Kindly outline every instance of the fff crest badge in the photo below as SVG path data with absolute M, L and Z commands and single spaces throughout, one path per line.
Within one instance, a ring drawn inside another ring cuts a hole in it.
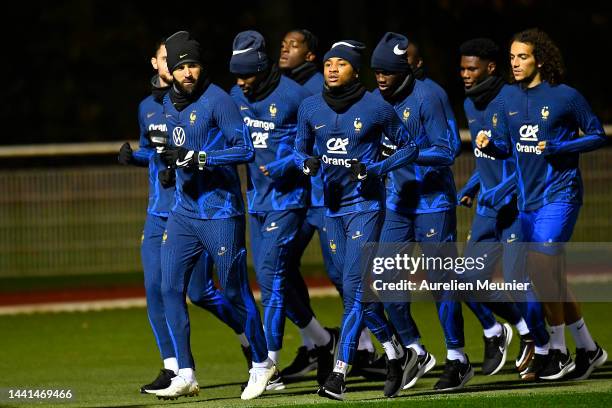
M 357 132 L 361 131 L 361 129 L 363 125 L 359 117 L 357 117 L 354 121 L 354 123 L 353 123 L 355 131 Z
M 275 104 L 273 102 L 269 107 L 269 111 L 272 118 L 276 117 L 277 112 L 277 108 Z
M 410 108 L 405 108 L 402 115 L 403 120 L 406 122 L 410 116 Z

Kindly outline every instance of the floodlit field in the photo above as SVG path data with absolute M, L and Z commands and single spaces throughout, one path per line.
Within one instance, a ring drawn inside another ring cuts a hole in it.
M 441 363 L 411 390 L 390 401 L 382 397 L 382 383 L 367 382 L 360 378 L 349 378 L 347 400 L 344 404 L 317 397 L 314 377 L 288 385 L 286 390 L 267 393 L 257 400 L 243 402 L 239 399 L 241 383 L 247 379 L 247 370 L 239 345 L 232 332 L 204 311 L 191 307 L 192 342 L 201 391 L 198 397 L 165 402 L 159 401 L 153 396 L 139 394 L 139 387 L 154 378 L 160 367 L 160 361 L 144 308 L 105 311 L 7 316 L 0 317 L 0 388 L 2 395 L 0 406 L 21 407 L 30 405 L 72 407 L 146 407 L 175 405 L 179 407 L 284 406 L 301 406 L 313 404 L 342 404 L 346 406 L 368 405 L 393 406 L 512 406 L 517 407 L 612 406 L 612 362 L 593 373 L 591 380 L 582 382 L 526 383 L 519 380 L 510 361 L 499 375 L 487 377 L 478 374 L 483 351 L 482 333 L 473 315 L 465 308 L 467 352 L 475 366 L 477 374 L 463 392 L 450 394 L 433 393 L 432 388 L 442 369 Z M 415 303 L 413 309 L 425 343 L 440 362 L 444 360 L 443 339 L 435 314 L 434 304 Z M 595 339 L 608 351 L 612 351 L 612 335 L 607 318 L 612 313 L 612 304 L 587 303 L 583 305 L 589 328 Z M 5 399 L 8 389 L 70 389 L 75 396 L 72 401 L 16 402 Z M 313 298 L 313 305 L 323 323 L 330 326 L 339 324 L 341 310 L 339 298 Z M 281 365 L 289 364 L 299 343 L 296 328 L 288 323 Z M 515 358 L 518 343 L 513 340 L 509 358 Z M 574 348 L 568 332 L 568 346 Z

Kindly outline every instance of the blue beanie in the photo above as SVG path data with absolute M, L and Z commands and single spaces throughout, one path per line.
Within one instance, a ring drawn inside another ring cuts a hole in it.
M 167 64 L 170 72 L 172 72 L 181 65 L 187 63 L 196 63 L 201 64 L 200 45 L 196 40 L 192 38 L 189 32 L 185 31 L 179 31 L 165 39 L 165 44 L 167 52 Z
M 391 32 L 387 32 L 380 41 L 373 52 L 371 60 L 371 68 L 375 70 L 380 70 L 390 72 L 408 72 L 410 69 L 407 59 L 407 50 L 409 42 L 407 38 L 403 35 Z
M 343 40 L 333 44 L 331 48 L 324 56 L 323 61 L 336 57 L 337 58 L 341 58 L 349 62 L 352 66 L 354 70 L 359 70 L 361 66 L 361 60 L 362 54 L 365 49 L 365 45 L 360 42 L 352 40 Z
M 248 30 L 240 33 L 236 36 L 233 42 L 233 49 L 232 56 L 230 60 L 230 72 L 234 74 L 243 75 L 252 74 L 264 71 L 269 67 L 269 60 L 265 48 L 265 41 L 262 35 L 256 31 Z

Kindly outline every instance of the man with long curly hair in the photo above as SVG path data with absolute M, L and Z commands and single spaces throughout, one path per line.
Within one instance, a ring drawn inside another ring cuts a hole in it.
M 483 131 L 477 137 L 476 146 L 485 153 L 498 157 L 508 156 L 513 150 L 517 168 L 518 204 L 525 242 L 529 243 L 527 258 L 527 270 L 544 305 L 551 334 L 549 343 L 542 347 L 536 347 L 534 359 L 521 376 L 549 380 L 561 379 L 569 375 L 576 379 L 586 379 L 596 367 L 600 366 L 607 360 L 607 353 L 591 337 L 574 296 L 565 285 L 563 273 L 564 257 L 563 243 L 570 240 L 582 202 L 583 188 L 578 164 L 579 154 L 594 150 L 605 144 L 606 138 L 602 125 L 582 95 L 574 89 L 561 83 L 564 72 L 562 57 L 558 48 L 545 32 L 538 29 L 530 29 L 518 33 L 511 39 L 510 56 L 513 84 L 503 95 L 503 113 L 500 117 L 497 128 L 490 139 Z M 564 330 L 567 324 L 576 344 L 576 362 L 572 361 L 565 343 Z M 578 130 L 585 134 L 579 138 Z

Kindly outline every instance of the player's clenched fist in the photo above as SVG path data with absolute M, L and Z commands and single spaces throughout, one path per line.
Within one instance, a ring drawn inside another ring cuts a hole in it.
M 118 162 L 123 165 L 127 165 L 132 164 L 133 160 L 133 152 L 129 143 L 125 142 L 120 148 L 118 156 Z
M 321 166 L 321 162 L 319 157 L 311 157 L 304 161 L 303 166 L 303 173 L 310 176 L 316 176 Z
M 480 149 L 486 148 L 490 141 L 490 140 L 486 133 L 484 131 L 480 131 L 477 136 L 476 139 L 476 146 Z

